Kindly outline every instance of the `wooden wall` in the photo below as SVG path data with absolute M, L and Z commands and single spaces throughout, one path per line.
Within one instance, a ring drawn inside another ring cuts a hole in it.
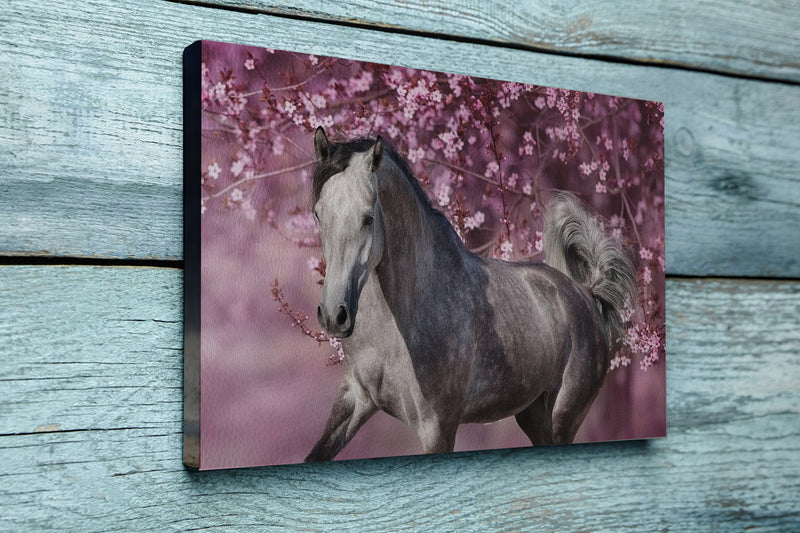
M 630 6 L 608 1 L 343 0 L 339 2 L 254 0 L 41 2 L 8 0 L 0 8 L 0 458 L 0 530 L 376 530 L 457 531 L 468 530 L 800 530 L 800 59 L 800 8 L 796 3 L 720 0 L 692 2 L 644 2 Z M 182 49 L 200 38 L 366 60 L 663 101 L 666 108 L 668 438 L 656 441 L 597 444 L 198 473 L 186 471 L 181 464 L 182 372 Z

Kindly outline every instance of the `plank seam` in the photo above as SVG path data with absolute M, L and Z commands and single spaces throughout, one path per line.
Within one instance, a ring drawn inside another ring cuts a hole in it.
M 27 436 L 51 434 L 76 433 L 91 432 L 127 431 L 136 430 L 146 430 L 163 429 L 159 427 L 144 426 L 140 427 L 131 427 L 109 428 L 92 428 L 60 429 L 45 430 L 25 432 L 0 433 L 0 437 Z
M 126 258 L 100 258 L 76 256 L 24 256 L 0 255 L 0 266 L 76 266 L 99 267 L 145 267 L 184 270 L 184 261 L 176 259 L 148 259 Z M 675 273 L 666 273 L 666 279 L 676 281 L 691 281 L 695 280 L 708 281 L 718 280 L 723 281 L 727 280 L 782 282 L 790 284 L 800 282 L 800 277 L 781 277 L 734 275 L 722 275 L 716 274 L 707 276 L 703 276 Z
M 327 24 L 351 28 L 371 30 L 386 33 L 436 39 L 446 41 L 533 52 L 550 55 L 591 60 L 614 64 L 655 67 L 717 75 L 739 79 L 776 83 L 792 86 L 800 85 L 800 81 L 791 80 L 768 76 L 753 75 L 731 70 L 706 68 L 664 60 L 646 60 L 607 55 L 572 52 L 510 42 L 491 40 L 446 33 L 437 33 L 394 26 L 347 20 L 329 19 L 311 14 L 299 14 L 257 9 L 253 7 L 217 5 L 202 1 L 188 0 L 165 0 L 172 3 L 207 9 L 214 9 L 245 14 L 263 15 L 286 19 Z

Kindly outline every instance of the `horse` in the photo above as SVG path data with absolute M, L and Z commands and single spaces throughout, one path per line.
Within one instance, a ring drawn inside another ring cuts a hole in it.
M 403 158 L 380 137 L 339 143 L 330 142 L 322 126 L 313 134 L 317 164 L 312 181 L 312 211 L 319 225 L 326 270 L 317 316 L 327 335 L 341 339 L 345 355 L 345 370 L 322 435 L 304 461 L 309 462 L 333 459 L 372 415 L 381 410 L 409 425 L 417 434 L 424 454 L 453 451 L 458 426 L 465 423 L 487 423 L 513 416 L 534 446 L 572 442 L 608 371 L 611 341 L 621 328 L 619 314 L 625 304 L 636 297 L 634 266 L 622 243 L 604 232 L 603 226 L 569 193 L 556 194 L 547 207 L 544 226 L 547 264 L 533 261 L 511 262 L 479 256 L 469 250 L 441 211 L 435 208 Z

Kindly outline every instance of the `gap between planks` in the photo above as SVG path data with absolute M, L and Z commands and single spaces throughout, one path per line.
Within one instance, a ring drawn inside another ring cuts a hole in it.
M 112 258 L 75 256 L 16 255 L 0 255 L 0 266 L 52 266 L 122 267 L 147 268 L 184 269 L 184 261 L 180 259 L 156 259 Z M 718 280 L 741 281 L 761 281 L 795 283 L 800 282 L 800 277 L 783 277 L 779 278 L 764 276 L 728 275 L 717 275 L 705 276 L 678 274 L 666 274 L 666 280 L 687 281 L 711 281 Z

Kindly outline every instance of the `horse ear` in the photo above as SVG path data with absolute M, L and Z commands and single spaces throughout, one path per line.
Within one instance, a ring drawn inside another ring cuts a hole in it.
M 322 126 L 318 126 L 315 132 L 314 139 L 315 151 L 318 162 L 321 163 L 329 159 L 333 147 L 329 141 Z
M 384 149 L 383 144 L 382 137 L 378 136 L 372 150 L 372 157 L 371 170 L 375 170 L 380 164 Z

